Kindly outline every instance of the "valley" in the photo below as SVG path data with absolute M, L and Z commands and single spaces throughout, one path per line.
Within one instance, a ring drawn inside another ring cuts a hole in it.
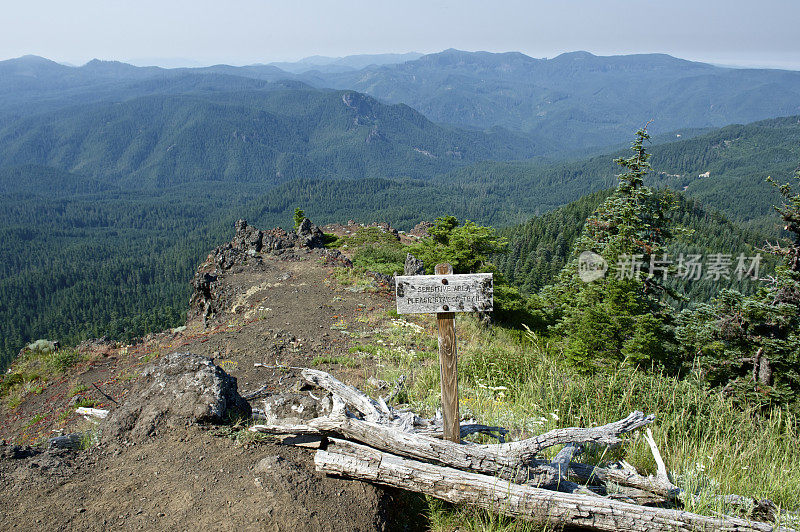
M 189 352 L 188 361 L 237 378 L 238 390 L 258 411 L 264 398 L 308 392 L 297 373 L 301 367 L 320 367 L 353 385 L 377 394 L 404 375 L 408 381 L 392 400 L 433 418 L 440 404 L 434 320 L 397 315 L 391 283 L 412 259 L 422 259 L 426 273 L 445 261 L 458 273 L 493 273 L 494 313 L 459 317 L 459 369 L 466 417 L 508 428 L 511 441 L 569 426 L 596 427 L 640 410 L 657 415 L 653 429 L 673 480 L 685 496 L 657 503 L 709 517 L 773 508 L 758 530 L 797 525 L 800 322 L 800 71 L 722 67 L 661 54 L 597 55 L 579 50 L 541 59 L 519 53 L 447 51 L 307 58 L 298 62 L 169 68 L 95 59 L 77 67 L 31 55 L 0 61 L 0 436 L 0 483 L 3 527 L 24 530 L 34 506 L 47 502 L 37 527 L 185 529 L 190 515 L 211 529 L 221 514 L 231 528 L 301 529 L 315 519 L 319 529 L 434 530 L 539 530 L 499 514 L 324 476 L 315 470 L 309 454 L 248 429 L 260 415 L 201 420 L 165 409 L 138 430 L 124 424 L 150 407 L 135 404 L 153 372 L 170 370 L 175 352 Z M 580 447 L 580 462 L 662 474 L 651 443 L 633 434 L 622 448 Z M 46 450 L 53 432 L 78 435 L 80 452 Z M 75 413 L 80 407 L 111 410 L 102 430 Z M 604 269 L 587 281 L 586 253 Z M 158 458 L 160 447 L 170 455 L 199 457 L 176 462 Z M 721 496 L 740 493 L 749 511 Z M 594 486 L 598 496 L 624 498 Z

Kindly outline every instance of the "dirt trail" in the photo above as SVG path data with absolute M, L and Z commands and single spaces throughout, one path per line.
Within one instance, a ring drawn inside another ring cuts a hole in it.
M 265 442 L 242 445 L 221 435 L 220 429 L 194 426 L 168 431 L 138 445 L 106 445 L 78 453 L 67 452 L 47 453 L 32 457 L 0 460 L 0 530 L 108 530 L 403 530 L 416 521 L 398 512 L 393 493 L 365 484 L 324 477 L 313 470 L 312 451 Z M 94 389 L 94 383 L 118 403 L 124 400 L 142 367 L 155 357 L 179 350 L 209 356 L 236 378 L 242 395 L 266 385 L 277 392 L 296 386 L 296 377 L 274 368 L 258 367 L 254 364 L 311 366 L 316 357 L 348 356 L 354 333 L 366 338 L 394 301 L 387 291 L 355 291 L 332 281 L 333 267 L 321 264 L 317 253 L 300 250 L 291 261 L 264 254 L 261 264 L 254 260 L 226 271 L 222 279 L 232 304 L 205 326 L 201 317 L 193 319 L 182 331 L 153 335 L 138 345 L 120 348 L 98 347 L 92 362 L 81 365 L 75 374 L 51 384 L 43 395 L 30 394 L 14 412 L 3 410 L 2 438 L 17 441 L 49 435 L 57 427 L 68 432 L 85 422 L 73 415 L 59 421 L 58 412 L 68 411 L 69 389 L 78 383 L 88 387 L 82 395 L 94 397 L 100 407 L 113 409 L 115 405 Z M 339 366 L 317 365 L 359 386 L 373 369 L 364 364 L 357 370 L 342 371 Z M 25 429 L 26 419 L 38 415 L 43 418 Z M 258 409 L 258 399 L 250 402 Z

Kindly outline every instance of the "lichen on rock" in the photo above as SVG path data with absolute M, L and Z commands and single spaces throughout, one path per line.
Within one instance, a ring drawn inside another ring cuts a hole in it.
M 236 379 L 214 364 L 210 358 L 189 353 L 171 353 L 144 370 L 141 381 L 131 393 L 131 398 L 111 414 L 103 425 L 103 441 L 119 440 L 142 441 L 155 433 L 163 426 L 168 427 L 181 426 L 198 423 L 221 423 L 234 416 L 249 417 L 252 412 L 249 403 L 238 394 Z

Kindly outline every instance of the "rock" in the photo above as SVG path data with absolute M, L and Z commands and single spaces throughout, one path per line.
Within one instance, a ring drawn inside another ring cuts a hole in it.
M 134 442 L 145 440 L 162 426 L 170 427 L 199 423 L 221 423 L 233 416 L 250 417 L 252 408 L 238 393 L 236 379 L 214 364 L 210 358 L 188 353 L 171 353 L 144 370 L 141 381 L 132 392 L 129 400 L 111 414 L 103 424 L 103 442 L 121 438 Z
M 294 247 L 299 239 L 296 233 L 288 233 L 279 227 L 271 230 L 262 232 L 262 251 L 268 251 L 273 252 L 280 251 Z
M 235 236 L 231 243 L 233 247 L 245 252 L 250 251 L 256 253 L 260 251 L 262 247 L 262 232 L 248 225 L 245 219 L 240 219 L 235 224 Z
M 383 274 L 379 272 L 367 271 L 366 273 L 375 279 L 379 285 L 384 285 L 391 290 L 395 290 L 395 280 L 394 276 L 390 275 Z
M 234 247 L 233 243 L 228 243 L 216 249 L 213 255 L 213 262 L 218 270 L 227 270 L 238 264 L 243 264 L 247 258 L 247 254 L 241 249 L 237 247 Z
M 307 218 L 304 218 L 297 228 L 296 232 L 298 239 L 298 243 L 301 247 L 314 248 L 319 248 L 324 246 L 324 235 L 322 231 Z
M 85 437 L 82 433 L 73 433 L 54 437 L 48 439 L 48 449 L 66 449 L 77 450 L 82 448 Z
M 208 319 L 218 310 L 216 307 L 220 299 L 218 296 L 219 284 L 218 276 L 215 273 L 198 271 L 190 283 L 192 287 L 193 291 L 190 301 L 190 305 L 189 316 L 203 316 L 204 319 Z
M 325 264 L 340 265 L 348 268 L 353 266 L 352 262 L 347 256 L 343 254 L 338 250 L 323 249 L 319 251 L 321 258 Z
M 404 275 L 408 276 L 419 275 L 423 275 L 425 272 L 424 266 L 424 262 L 414 257 L 411 253 L 407 253 L 405 261 L 404 270 Z
M 434 224 L 426 221 L 422 221 L 415 226 L 412 230 L 408 232 L 408 235 L 417 237 L 422 238 L 429 236 L 428 229 L 434 226 Z

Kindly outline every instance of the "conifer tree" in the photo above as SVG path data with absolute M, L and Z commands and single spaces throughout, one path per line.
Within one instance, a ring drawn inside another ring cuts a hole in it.
M 295 230 L 299 227 L 305 217 L 305 214 L 303 210 L 302 210 L 298 207 L 296 207 L 293 215 L 294 227 Z
M 696 309 L 684 311 L 680 316 L 677 334 L 690 357 L 694 357 L 704 377 L 713 385 L 722 386 L 726 393 L 739 400 L 766 406 L 792 402 L 797 409 L 800 396 L 800 193 L 787 184 L 777 186 L 784 199 L 783 205 L 775 208 L 782 220 L 789 237 L 782 243 L 767 245 L 764 251 L 782 258 L 782 263 L 755 296 L 747 297 L 736 291 L 726 290 L 712 303 L 699 305 Z M 800 172 L 796 172 L 794 179 L 800 183 Z
M 625 170 L 619 175 L 616 190 L 586 221 L 584 228 L 573 249 L 572 258 L 559 275 L 557 282 L 542 292 L 557 323 L 552 330 L 561 338 L 565 354 L 578 367 L 588 372 L 615 366 L 624 360 L 636 365 L 674 365 L 675 346 L 673 341 L 671 308 L 661 302 L 659 295 L 664 289 L 662 280 L 666 276 L 664 246 L 672 236 L 666 214 L 668 206 L 644 184 L 644 177 L 650 169 L 645 143 L 650 137 L 645 129 L 639 129 L 631 148 L 633 155 L 614 161 Z M 604 275 L 587 275 L 587 260 L 607 266 Z

